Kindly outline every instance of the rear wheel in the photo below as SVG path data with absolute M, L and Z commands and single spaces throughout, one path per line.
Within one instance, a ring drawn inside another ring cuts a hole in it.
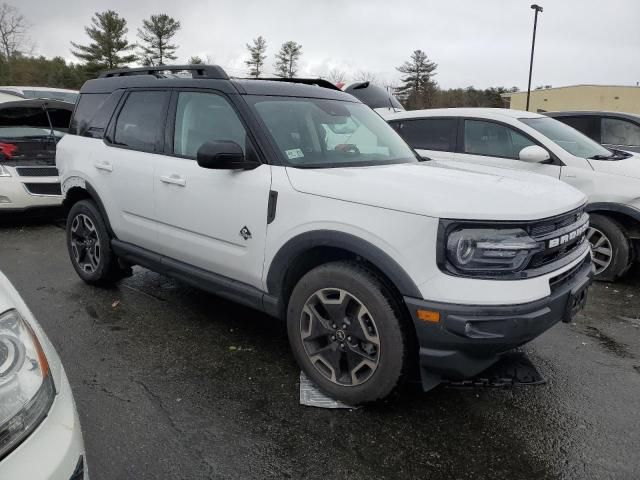
M 287 318 L 289 339 L 296 359 L 309 378 L 323 391 L 331 397 L 352 405 L 379 400 L 390 394 L 403 378 L 407 360 L 407 342 L 402 330 L 402 315 L 385 284 L 369 270 L 355 263 L 347 262 L 336 262 L 317 267 L 305 275 L 294 288 L 290 299 Z
M 123 271 L 118 264 L 117 258 L 111 249 L 110 240 L 104 221 L 95 204 L 89 200 L 83 200 L 74 204 L 69 211 L 66 228 L 67 236 L 67 246 L 72 265 L 82 280 L 90 284 L 109 284 L 122 277 Z
M 587 232 L 587 238 L 591 245 L 591 251 L 592 259 L 595 269 L 595 279 L 603 281 L 613 281 L 626 272 L 631 263 L 631 249 L 629 241 L 622 226 L 616 221 L 608 217 L 598 214 L 590 214 L 590 226 Z

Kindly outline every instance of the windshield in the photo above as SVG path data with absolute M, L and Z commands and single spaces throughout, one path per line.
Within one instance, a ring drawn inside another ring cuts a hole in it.
M 561 122 L 549 117 L 541 118 L 522 118 L 521 121 L 544 135 L 571 154 L 585 159 L 592 158 L 608 158 L 613 156 L 612 152 L 597 143 L 581 133 L 577 130 Z
M 51 131 L 49 128 L 29 127 L 4 127 L 0 126 L 0 139 L 17 139 L 36 138 L 51 137 Z M 56 138 L 61 138 L 65 133 L 55 130 L 52 132 Z
M 411 149 L 385 121 L 371 109 L 363 104 L 323 99 L 284 97 L 247 97 L 248 102 L 253 104 L 256 111 L 265 124 L 288 164 L 296 167 L 309 168 L 359 166 L 397 163 L 418 162 L 417 158 Z
M 78 97 L 78 93 L 72 92 L 64 92 L 48 90 L 23 90 L 23 93 L 26 98 L 42 98 L 54 100 L 58 100 L 67 102 L 71 103 L 75 103 Z

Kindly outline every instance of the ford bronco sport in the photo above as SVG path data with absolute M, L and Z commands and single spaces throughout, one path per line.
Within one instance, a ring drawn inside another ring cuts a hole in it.
M 569 321 L 584 304 L 591 269 L 584 194 L 555 179 L 499 169 L 479 172 L 428 166 L 379 115 L 353 97 L 322 80 L 287 79 L 279 81 L 230 79 L 220 67 L 197 65 L 109 71 L 83 85 L 69 134 L 58 145 L 57 161 L 67 213 L 67 243 L 72 265 L 85 283 L 105 285 L 129 273 L 131 265 L 141 265 L 286 320 L 291 348 L 301 368 L 322 391 L 351 405 L 385 398 L 404 377 L 410 365 L 418 363 L 424 390 L 431 389 L 444 379 L 463 379 L 481 372 L 507 351 L 534 338 L 559 321 Z

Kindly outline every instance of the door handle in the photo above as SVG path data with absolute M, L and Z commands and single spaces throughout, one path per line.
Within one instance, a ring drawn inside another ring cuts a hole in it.
M 111 164 L 107 162 L 102 162 L 100 163 L 94 163 L 94 167 L 99 170 L 107 171 L 108 172 L 112 172 L 113 170 L 113 168 Z
M 169 184 L 171 184 L 184 187 L 186 186 L 186 179 L 174 174 L 175 175 L 167 176 L 160 176 L 160 180 L 164 183 Z

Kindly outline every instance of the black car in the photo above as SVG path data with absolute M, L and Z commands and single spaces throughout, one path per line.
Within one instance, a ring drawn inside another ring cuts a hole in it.
M 594 140 L 609 148 L 631 151 L 640 153 L 640 115 L 616 112 L 596 111 L 566 111 L 562 112 L 545 112 L 545 115 L 552 117 L 580 131 Z

